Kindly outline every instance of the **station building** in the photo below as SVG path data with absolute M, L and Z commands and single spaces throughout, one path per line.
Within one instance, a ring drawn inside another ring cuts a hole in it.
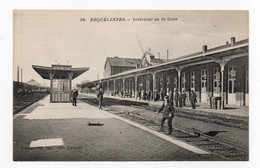
M 225 105 L 240 106 L 249 106 L 249 74 L 248 51 L 248 39 L 237 41 L 232 37 L 230 42 L 228 42 L 224 45 L 212 48 L 208 48 L 207 45 L 202 46 L 202 50 L 198 52 L 183 56 L 170 60 L 165 60 L 157 59 L 148 51 L 144 53 L 140 60 L 140 66 L 120 73 L 108 75 L 100 80 L 92 81 L 93 84 L 102 86 L 104 93 L 110 95 L 114 92 L 119 90 L 123 90 L 125 95 L 132 97 L 136 97 L 138 91 L 146 92 L 151 91 L 152 93 L 152 97 L 155 101 L 156 95 L 165 95 L 170 93 L 175 94 L 175 91 L 180 92 L 185 91 L 188 97 L 192 89 L 197 95 L 198 101 L 204 103 L 209 103 L 212 98 L 219 98 L 221 103 L 221 109 L 223 109 Z
M 111 76 L 124 72 L 134 69 L 136 69 L 141 63 L 141 59 L 129 58 L 120 58 L 116 56 L 114 57 L 107 57 L 104 68 L 104 77 L 108 77 Z

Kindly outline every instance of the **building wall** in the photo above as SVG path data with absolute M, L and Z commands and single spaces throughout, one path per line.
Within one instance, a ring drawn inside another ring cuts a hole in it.
M 111 67 L 108 61 L 105 66 L 104 72 L 104 76 L 105 78 L 111 76 L 112 72 L 111 71 Z
M 197 95 L 198 101 L 205 103 L 209 103 L 211 96 L 217 97 L 221 97 L 221 78 L 220 65 L 214 62 L 214 63 L 203 64 L 184 68 L 181 74 L 182 79 L 181 80 L 181 90 L 184 90 L 189 97 L 189 95 L 191 90 L 194 90 Z M 246 82 L 246 71 L 248 64 L 248 56 L 243 58 L 239 58 L 233 59 L 228 62 L 225 67 L 224 76 L 224 84 L 223 88 L 224 92 L 224 103 L 230 105 L 243 106 L 248 105 L 248 90 Z M 234 88 L 233 93 L 229 93 L 229 84 L 230 80 L 228 71 L 230 67 L 236 67 L 236 74 L 233 86 Z M 206 83 L 203 84 L 207 86 L 206 87 L 203 93 L 202 91 L 202 70 L 206 70 Z M 173 78 L 177 78 L 177 73 L 173 74 Z M 185 80 L 183 78 L 185 76 Z M 193 77 L 192 72 L 194 75 Z M 170 81 L 173 82 L 173 80 Z M 195 75 L 195 80 L 194 78 Z
M 194 90 L 197 95 L 197 101 L 210 104 L 210 97 L 221 97 L 221 76 L 220 65 L 215 62 L 211 63 L 204 64 L 200 64 L 193 66 L 186 67 L 182 70 L 181 77 L 182 77 L 181 81 L 178 81 L 177 71 L 174 68 L 168 71 L 160 71 L 164 69 L 159 69 L 158 73 L 156 73 L 156 82 L 153 82 L 151 74 L 142 76 L 139 77 L 137 83 L 137 90 L 146 90 L 153 89 L 153 84 L 155 85 L 155 89 L 153 92 L 157 91 L 159 93 L 166 93 L 167 90 L 172 90 L 177 89 L 175 85 L 179 86 L 178 82 L 181 82 L 181 91 L 184 90 L 189 98 L 191 90 Z M 247 80 L 248 74 L 248 57 L 244 57 L 240 58 L 235 58 L 228 61 L 225 67 L 223 79 L 224 101 L 225 104 L 239 106 L 248 106 L 248 99 L 249 95 L 248 90 L 248 84 Z M 126 67 L 114 67 L 106 66 L 107 74 L 113 75 L 127 71 L 136 68 Z M 135 80 L 131 84 L 127 81 L 123 87 L 122 78 L 118 78 L 116 85 L 116 89 L 121 90 L 124 86 L 127 91 L 134 89 Z M 188 97 L 187 101 L 189 101 Z M 167 82 L 170 81 L 171 83 Z
M 111 75 L 115 75 L 120 73 L 134 69 L 136 68 L 132 67 L 112 67 L 111 71 Z
M 245 106 L 246 104 L 246 96 L 248 93 L 248 91 L 246 81 L 246 71 L 248 64 L 248 58 L 237 58 L 239 59 L 230 60 L 227 64 L 225 69 L 227 73 L 227 79 L 226 77 L 227 82 L 226 87 L 226 94 L 230 94 L 229 84 L 230 80 L 229 81 L 228 71 L 230 67 L 234 67 L 236 68 L 236 72 L 234 84 L 234 92 L 233 94 L 235 98 L 234 103 L 234 105 L 239 106 Z
M 127 71 L 132 70 L 130 69 L 135 69 L 135 67 L 113 67 L 112 65 L 112 68 L 108 62 L 107 63 L 104 70 L 104 77 L 108 77 L 114 75 Z

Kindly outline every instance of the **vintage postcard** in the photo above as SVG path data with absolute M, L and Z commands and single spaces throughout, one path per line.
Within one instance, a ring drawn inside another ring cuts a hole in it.
M 13 10 L 13 17 L 13 161 L 249 161 L 249 12 L 245 10 L 63 10 Z

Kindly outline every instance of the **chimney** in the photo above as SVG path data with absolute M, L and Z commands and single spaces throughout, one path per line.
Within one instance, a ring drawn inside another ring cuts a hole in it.
M 207 52 L 207 45 L 203 45 L 202 47 L 202 51 L 203 53 Z
M 167 62 L 169 59 L 169 50 L 167 50 Z
M 158 57 L 160 60 L 160 52 L 158 52 Z
M 232 47 L 235 43 L 235 37 L 231 37 L 231 45 Z
M 226 41 L 226 45 L 230 44 L 228 43 L 230 42 Z
M 19 82 L 19 65 L 17 68 L 17 82 Z

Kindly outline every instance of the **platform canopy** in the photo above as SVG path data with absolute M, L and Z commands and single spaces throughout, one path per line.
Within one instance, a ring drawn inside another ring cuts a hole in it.
M 72 66 L 70 65 L 52 65 L 52 67 L 48 67 L 35 65 L 32 65 L 32 68 L 44 79 L 50 79 L 50 74 L 52 74 L 54 75 L 53 78 L 60 79 L 68 79 L 68 75 L 71 74 L 72 74 L 72 79 L 74 79 L 85 72 L 89 70 L 89 68 L 88 67 L 80 68 L 72 68 Z

